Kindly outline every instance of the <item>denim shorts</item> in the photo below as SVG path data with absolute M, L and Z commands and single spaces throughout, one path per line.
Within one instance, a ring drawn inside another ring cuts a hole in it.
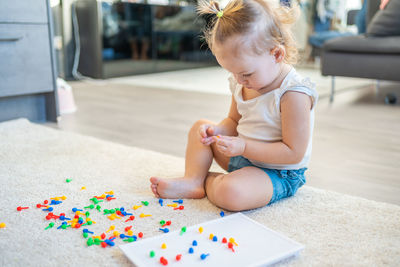
M 306 180 L 304 173 L 308 168 L 304 168 L 295 170 L 286 170 L 274 169 L 262 168 L 254 165 L 247 159 L 241 156 L 238 156 L 230 158 L 228 169 L 228 172 L 232 172 L 236 170 L 240 169 L 244 167 L 251 166 L 256 167 L 264 171 L 269 177 L 272 183 L 273 187 L 273 194 L 271 199 L 268 205 L 269 205 L 281 199 L 289 197 L 294 195 L 301 186 L 305 184 Z

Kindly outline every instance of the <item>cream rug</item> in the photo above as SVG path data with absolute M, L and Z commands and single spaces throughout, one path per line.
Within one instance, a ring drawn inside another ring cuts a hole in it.
M 117 246 L 125 243 L 116 239 L 116 247 L 87 246 L 81 229 L 56 229 L 61 223 L 57 220 L 54 228 L 43 230 L 50 223 L 45 218 L 46 213 L 34 205 L 52 197 L 63 196 L 68 197 L 62 204 L 55 206 L 54 214 L 65 212 L 67 217 L 72 217 L 72 207 L 82 208 L 91 204 L 90 198 L 113 189 L 116 199 L 102 204 L 103 209 L 123 207 L 129 212 L 133 212 L 136 218 L 131 224 L 135 233 L 142 231 L 144 238 L 162 234 L 158 229 L 159 220 L 172 220 L 171 231 L 219 217 L 220 210 L 205 199 L 184 201 L 185 210 L 175 211 L 168 208 L 161 208 L 149 189 L 148 179 L 151 175 L 170 176 L 181 175 L 184 165 L 184 159 L 149 151 L 125 146 L 48 128 L 22 120 L 0 123 L 0 223 L 5 222 L 7 227 L 0 229 L 0 266 L 130 266 L 129 262 Z M 304 186 L 295 197 L 277 203 L 271 206 L 245 212 L 247 216 L 305 245 L 305 249 L 298 258 L 287 260 L 282 264 L 292 266 L 400 266 L 400 207 Z M 110 220 L 95 209 L 90 211 L 90 218 L 97 223 L 86 227 L 97 234 L 103 233 L 113 224 L 120 233 L 126 225 L 125 220 Z M 133 211 L 132 205 L 140 205 L 142 201 L 149 201 L 149 206 Z M 17 206 L 30 206 L 28 210 L 16 211 Z M 144 218 L 137 216 L 142 212 L 153 216 Z M 73 180 L 67 184 L 67 177 Z

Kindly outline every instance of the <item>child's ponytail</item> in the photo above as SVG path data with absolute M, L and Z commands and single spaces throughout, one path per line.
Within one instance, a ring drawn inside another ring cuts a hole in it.
M 215 1 L 200 0 L 197 8 L 199 15 L 212 15 L 211 22 L 208 27 L 204 30 L 204 36 L 211 50 L 213 50 L 213 42 L 223 43 L 228 38 L 234 35 L 246 35 L 246 41 L 254 53 L 259 54 L 278 46 L 284 47 L 285 51 L 285 56 L 283 60 L 285 63 L 292 64 L 296 63 L 298 54 L 296 45 L 291 30 L 291 26 L 296 20 L 299 9 L 297 4 L 292 3 L 292 7 L 289 8 L 284 6 L 274 7 L 270 1 L 264 0 L 232 0 L 223 8 Z

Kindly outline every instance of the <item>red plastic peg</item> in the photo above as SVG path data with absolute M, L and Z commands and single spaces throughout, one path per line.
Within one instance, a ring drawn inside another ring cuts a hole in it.
M 160 263 L 164 265 L 168 265 L 168 262 L 166 258 L 162 257 L 160 259 Z
M 163 226 L 162 224 L 162 227 L 166 226 L 170 226 L 171 225 L 171 221 L 167 221 Z
M 37 204 L 36 207 L 39 208 L 45 207 L 45 208 L 49 207 L 47 205 L 39 204 Z
M 222 239 L 222 243 L 227 243 L 227 239 L 225 237 Z
M 176 254 L 176 259 L 177 261 L 181 260 L 182 256 L 183 255 L 179 254 L 177 256 Z
M 104 248 L 106 248 L 108 246 L 106 242 L 101 242 L 101 246 Z
M 125 222 L 132 221 L 135 219 L 135 216 L 131 215 Z
M 29 207 L 23 207 L 19 206 L 18 208 L 17 206 L 17 211 L 22 211 L 24 209 L 29 209 Z
M 230 248 L 234 253 L 233 244 L 233 243 L 229 242 L 228 244 L 228 248 Z
M 141 232 L 139 232 L 138 235 L 139 238 L 142 238 L 143 237 L 143 233 Z
M 133 226 L 128 226 L 125 228 L 125 232 L 129 231 L 132 227 Z
M 177 209 L 182 210 L 184 209 L 184 206 L 180 206 L 175 208 L 173 209 L 175 210 L 179 210 Z
M 117 198 L 111 197 L 107 197 L 107 199 L 106 197 L 107 201 L 110 201 Z
M 44 204 L 48 204 L 48 200 L 46 200 L 45 199 Z
M 104 233 L 102 233 L 100 237 L 103 239 L 105 239 L 106 238 L 106 234 Z

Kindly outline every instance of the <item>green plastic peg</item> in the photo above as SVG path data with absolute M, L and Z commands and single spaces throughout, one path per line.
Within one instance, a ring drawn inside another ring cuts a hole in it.
M 148 206 L 149 204 L 149 202 L 147 201 L 141 201 L 141 202 L 144 206 Z
M 97 205 L 96 208 L 100 213 L 101 211 L 101 206 L 99 205 Z
M 90 237 L 87 241 L 87 245 L 90 246 L 94 245 L 94 242 L 92 237 Z
M 180 234 L 181 235 L 186 232 L 186 226 L 182 227 Z
M 49 225 L 44 229 L 46 230 L 53 227 L 54 226 L 54 222 L 50 222 Z
M 94 205 L 90 205 L 83 208 L 87 209 L 85 208 L 93 209 L 94 207 Z
M 72 181 L 72 179 L 66 179 L 67 184 L 68 183 Z
M 150 256 L 152 259 L 155 255 L 155 252 L 153 251 L 154 250 L 150 251 Z

